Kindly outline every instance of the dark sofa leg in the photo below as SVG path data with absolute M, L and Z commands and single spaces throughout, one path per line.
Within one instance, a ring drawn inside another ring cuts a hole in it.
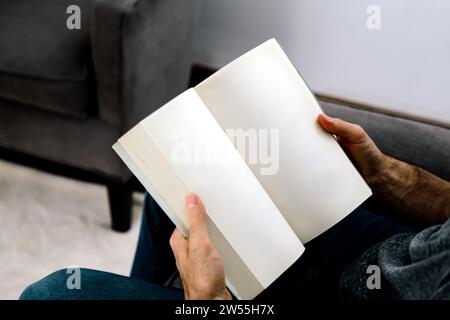
M 132 189 L 128 183 L 110 183 L 107 187 L 108 191 L 108 195 L 111 217 L 112 225 L 112 229 L 120 232 L 124 232 L 129 230 L 131 225 L 132 201 Z

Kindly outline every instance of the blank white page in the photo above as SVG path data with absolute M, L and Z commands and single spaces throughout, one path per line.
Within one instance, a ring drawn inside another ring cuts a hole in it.
M 190 89 L 167 104 L 142 121 L 140 125 L 187 189 L 200 195 L 206 207 L 213 228 L 222 235 L 258 281 L 261 288 L 265 288 L 295 262 L 305 249 L 296 235 L 253 174 L 194 90 Z M 227 155 L 227 161 L 220 162 L 208 161 L 204 158 L 195 158 L 193 152 L 201 149 L 201 155 L 214 153 L 218 151 Z M 183 147 L 188 140 L 189 146 L 183 150 L 192 155 L 181 160 L 176 157 L 178 150 Z M 176 216 L 184 216 L 184 210 L 177 209 Z M 225 254 L 224 264 L 231 263 Z M 161 198 L 167 198 L 168 194 L 163 194 Z M 158 181 L 150 176 L 149 180 Z M 219 244 L 219 253 L 223 246 Z M 180 221 L 186 221 L 184 217 Z
M 248 164 L 254 174 L 303 243 L 309 241 L 335 224 L 352 211 L 371 195 L 370 189 L 331 134 L 324 133 L 316 122 L 317 115 L 322 112 L 315 98 L 276 41 L 271 39 L 232 62 L 198 85 L 195 89 L 223 130 L 230 129 L 279 129 L 279 171 L 273 175 L 261 175 L 261 166 Z

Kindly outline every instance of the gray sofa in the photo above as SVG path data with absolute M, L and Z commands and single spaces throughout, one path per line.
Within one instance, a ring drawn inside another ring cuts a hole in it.
M 130 227 L 131 190 L 129 184 L 131 174 L 113 152 L 111 147 L 118 137 L 145 116 L 187 88 L 190 68 L 190 38 L 196 14 L 196 1 L 172 0 L 48 0 L 42 1 L 17 0 L 1 2 L 0 12 L 0 158 L 19 162 L 67 175 L 108 185 L 113 229 L 125 231 Z M 81 8 L 81 29 L 70 30 L 66 27 L 67 7 L 74 4 Z

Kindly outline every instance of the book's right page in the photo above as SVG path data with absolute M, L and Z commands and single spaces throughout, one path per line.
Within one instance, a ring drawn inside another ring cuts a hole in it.
M 356 208 L 372 194 L 370 189 L 336 141 L 333 136 L 322 131 L 316 121 L 317 116 L 322 110 L 311 92 L 276 41 L 271 39 L 232 62 L 195 87 L 198 94 L 245 159 L 254 174 L 303 243 L 308 242 L 335 224 Z

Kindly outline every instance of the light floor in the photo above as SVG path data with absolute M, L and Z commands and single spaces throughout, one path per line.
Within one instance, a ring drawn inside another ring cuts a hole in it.
M 17 299 L 23 289 L 30 283 L 56 270 L 70 266 L 78 266 L 104 270 L 124 275 L 129 274 L 137 239 L 143 194 L 135 194 L 133 209 L 134 213 L 132 230 L 126 233 L 118 233 L 111 230 L 106 190 L 104 186 L 86 183 L 45 173 L 6 162 L 0 160 L 0 299 Z

